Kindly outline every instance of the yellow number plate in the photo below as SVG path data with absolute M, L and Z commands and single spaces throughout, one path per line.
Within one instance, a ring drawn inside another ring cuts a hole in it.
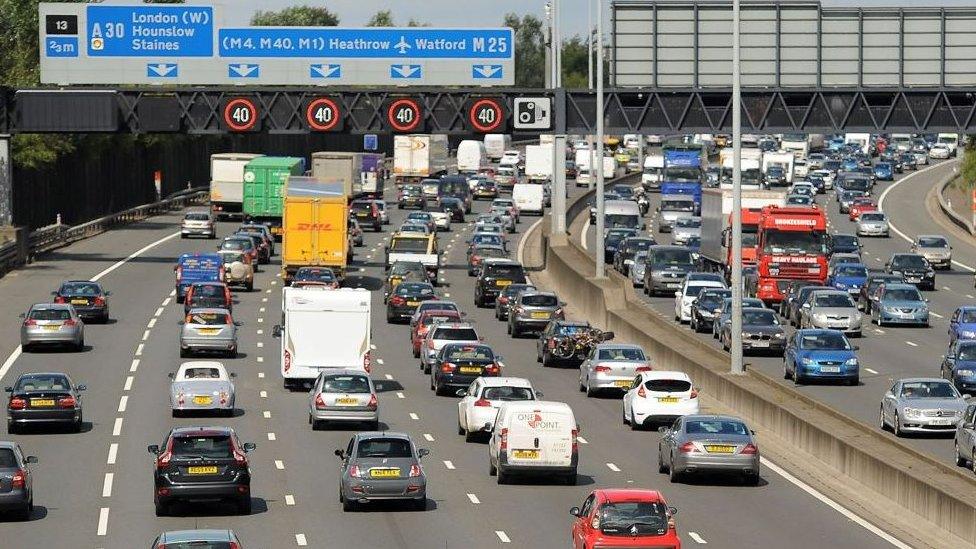
M 202 328 L 198 329 L 199 334 L 210 335 L 215 334 L 220 330 L 217 328 Z
M 195 396 L 193 399 L 194 404 L 201 405 L 211 405 L 213 400 L 211 396 Z
M 400 478 L 400 469 L 370 469 L 370 476 L 373 478 Z
M 539 450 L 533 449 L 523 450 L 517 449 L 512 451 L 512 457 L 519 459 L 537 459 L 541 456 Z
M 72 298 L 71 303 L 75 305 L 87 305 L 88 301 L 85 299 L 73 299 Z
M 463 367 L 463 366 L 459 368 L 460 373 L 471 374 L 477 374 L 481 373 L 481 368 L 477 367 Z
M 628 388 L 631 386 L 632 382 L 629 380 L 619 380 L 614 383 L 616 387 L 624 388 Z
M 56 331 L 60 329 L 62 325 L 46 325 L 45 324 L 44 329 L 48 331 Z
M 542 319 L 549 318 L 550 314 L 549 312 L 544 311 L 540 311 L 538 312 L 533 312 L 531 316 L 536 319 Z
M 512 284 L 512 280 L 496 280 L 496 285 L 501 287 L 508 286 Z
M 407 305 L 410 306 L 418 306 L 420 302 L 418 301 L 407 301 Z
M 354 405 L 358 403 L 358 401 L 356 398 L 346 397 L 338 398 L 335 401 L 337 405 Z
M 735 449 L 735 446 L 727 445 L 705 445 L 706 451 L 710 453 L 729 454 L 733 453 Z
M 30 403 L 32 407 L 51 407 L 55 405 L 55 400 L 51 399 L 30 399 Z
M 677 403 L 679 399 L 676 397 L 659 397 L 658 396 L 657 401 L 663 403 Z
M 217 474 L 218 470 L 217 466 L 192 466 L 188 468 L 188 474 L 195 475 L 213 474 Z

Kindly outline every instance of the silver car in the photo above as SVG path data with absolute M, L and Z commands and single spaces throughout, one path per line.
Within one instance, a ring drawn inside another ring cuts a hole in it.
M 890 228 L 888 218 L 886 214 L 882 212 L 865 212 L 859 216 L 856 225 L 856 232 L 858 236 L 873 236 L 890 237 Z
M 676 245 L 685 245 L 692 237 L 701 236 L 701 217 L 695 216 L 685 216 L 676 219 L 672 228 L 673 240 Z
M 643 250 L 635 253 L 632 264 L 629 269 L 632 286 L 635 288 L 641 288 L 644 284 L 644 273 L 646 266 L 646 262 L 648 254 L 647 250 Z
M 481 340 L 474 326 L 468 323 L 440 323 L 432 326 L 421 344 L 420 355 L 420 368 L 424 374 L 430 374 L 432 364 L 436 362 L 438 353 L 443 346 L 449 343 L 466 343 L 479 344 Z
M 217 253 L 222 257 L 224 268 L 224 282 L 229 286 L 235 286 L 242 287 L 249 292 L 253 290 L 254 271 L 249 257 L 241 252 L 226 250 Z
M 30 519 L 34 510 L 33 493 L 33 480 L 34 476 L 31 465 L 39 462 L 35 456 L 25 456 L 18 443 L 7 441 L 0 441 L 0 486 L 4 486 L 4 490 L 0 492 L 0 512 L 6 512 L 13 513 L 16 519 L 26 521 Z M 24 482 L 13 485 L 14 477 L 19 475 Z
M 702 472 L 709 472 L 741 475 L 747 484 L 758 485 L 760 478 L 760 454 L 752 432 L 741 419 L 731 416 L 701 415 L 690 415 L 678 419 L 669 427 L 659 427 L 662 436 L 658 446 L 658 464 L 660 473 L 669 473 L 671 483 L 680 481 L 684 475 Z
M 961 420 L 957 425 L 954 438 L 954 442 L 956 461 L 956 466 L 969 466 L 976 474 L 976 402 L 967 407 Z
M 397 500 L 409 502 L 414 509 L 426 510 L 427 482 L 421 459 L 429 454 L 429 450 L 416 447 L 408 434 L 392 432 L 361 432 L 353 436 L 345 449 L 336 449 L 334 453 L 340 459 L 340 478 L 339 499 L 345 511 L 353 511 L 357 505 L 380 500 Z
M 190 236 L 204 236 L 209 239 L 216 239 L 216 229 L 213 216 L 209 210 L 191 210 L 186 213 L 181 223 L 181 238 L 185 239 Z
M 376 206 L 380 214 L 381 223 L 384 225 L 390 224 L 390 220 L 386 202 L 383 200 L 374 200 L 373 202 Z
M 945 236 L 939 235 L 920 235 L 915 238 L 909 251 L 922 255 L 934 268 L 946 269 L 950 269 L 952 260 L 952 248 Z
M 150 549 L 165 549 L 175 547 L 197 547 L 204 548 L 217 547 L 238 548 L 242 547 L 240 540 L 232 530 L 222 529 L 199 529 L 197 530 L 182 530 L 163 532 L 153 543 Z
M 39 346 L 56 345 L 68 346 L 77 351 L 82 351 L 84 347 L 84 323 L 72 305 L 68 304 L 49 303 L 32 305 L 28 312 L 20 315 L 23 320 L 20 332 L 20 340 L 22 351 L 28 352 Z
M 368 424 L 370 430 L 378 430 L 379 415 L 377 394 L 375 386 L 367 373 L 361 370 L 337 369 L 333 371 L 325 371 L 320 373 L 309 394 L 309 423 L 314 431 L 324 428 L 327 423 L 363 422 Z
M 227 371 L 221 362 L 200 361 L 183 363 L 175 373 L 171 372 L 170 397 L 172 416 L 177 417 L 186 412 L 210 412 L 233 417 L 235 409 L 236 393 L 235 386 L 231 379 L 237 376 Z
M 906 433 L 928 433 L 935 432 L 948 433 L 954 431 L 967 406 L 966 401 L 950 381 L 940 378 L 906 378 L 895 382 L 891 388 L 884 396 L 881 402 L 879 423 L 882 430 L 891 428 L 896 436 L 901 436 Z
M 811 293 L 800 308 L 800 329 L 809 328 L 832 329 L 842 331 L 846 334 L 861 337 L 863 316 L 852 299 L 848 292 L 840 290 L 819 290 Z
M 229 310 L 221 308 L 193 308 L 187 314 L 185 320 L 180 322 L 182 329 L 180 335 L 180 357 L 185 358 L 199 352 L 212 352 L 225 354 L 231 358 L 236 358 L 238 352 L 237 329 L 241 324 L 233 320 Z
M 561 320 L 565 319 L 564 310 L 565 303 L 560 301 L 555 293 L 535 290 L 525 290 L 517 295 L 514 303 L 509 308 L 507 332 L 513 337 L 517 338 L 527 331 L 542 331 L 550 320 Z
M 638 373 L 652 370 L 650 361 L 643 349 L 639 345 L 608 343 L 602 343 L 595 346 L 580 364 L 579 373 L 579 390 L 591 397 L 601 390 L 617 390 L 621 395 L 630 389 L 633 380 Z

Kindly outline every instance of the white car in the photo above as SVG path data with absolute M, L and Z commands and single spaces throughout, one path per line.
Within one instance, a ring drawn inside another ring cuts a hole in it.
M 432 211 L 430 213 L 433 219 L 436 230 L 441 231 L 451 231 L 451 218 L 449 214 L 444 212 Z
M 835 180 L 835 175 L 833 171 L 829 170 L 818 169 L 808 173 L 808 177 L 814 175 L 821 177 L 824 183 L 824 190 L 829 190 L 833 188 L 834 178 Z
M 522 155 L 520 151 L 516 150 L 505 150 L 499 164 L 505 166 L 519 166 L 522 162 Z
M 177 372 L 168 374 L 171 380 L 170 395 L 172 415 L 176 417 L 185 412 L 216 412 L 232 417 L 234 413 L 236 395 L 235 386 L 231 379 L 235 374 L 229 374 L 222 363 L 211 361 L 199 361 L 182 363 Z
M 686 323 L 690 322 L 691 316 L 691 306 L 701 291 L 707 288 L 726 288 L 726 285 L 722 282 L 710 280 L 686 280 L 675 294 L 674 309 L 674 319 L 682 323 Z
M 489 434 L 493 427 L 498 408 L 505 402 L 516 401 L 538 400 L 543 394 L 534 390 L 530 382 L 526 378 L 508 377 L 479 377 L 466 389 L 459 389 L 456 394 L 462 397 L 458 404 L 458 435 L 464 435 L 467 442 L 472 442 L 479 433 Z
M 948 144 L 942 143 L 936 143 L 930 148 L 928 152 L 928 156 L 933 159 L 948 159 L 951 155 L 951 149 Z
M 698 390 L 693 387 L 690 377 L 686 373 L 674 371 L 649 371 L 638 374 L 635 378 L 633 384 L 624 396 L 622 402 L 623 414 L 623 422 L 630 425 L 634 431 L 652 423 L 669 424 L 678 417 L 699 413 Z

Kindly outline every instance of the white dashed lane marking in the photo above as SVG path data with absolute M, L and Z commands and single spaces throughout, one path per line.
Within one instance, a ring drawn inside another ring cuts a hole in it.
M 688 533 L 689 535 L 696 543 L 701 544 L 707 544 L 707 541 L 698 534 L 699 533 L 689 531 Z
M 114 473 L 105 473 L 103 484 L 102 495 L 103 498 L 111 497 L 114 480 Z
M 285 469 L 284 468 L 284 464 L 283 461 L 279 460 L 276 460 L 274 461 L 276 469 L 281 470 Z
M 433 436 L 432 435 L 428 433 L 424 433 L 423 436 L 428 442 L 432 442 L 435 440 Z
M 396 394 L 397 398 L 398 398 L 402 399 L 406 397 L 405 396 L 403 392 L 397 392 Z
M 267 392 L 262 390 L 259 394 L 260 398 L 267 398 Z
M 579 436 L 578 435 L 577 440 L 580 444 L 587 444 L 588 442 L 586 439 L 581 436 Z
M 415 413 L 411 413 L 413 412 L 409 413 L 409 417 L 413 420 L 419 420 L 419 416 Z
M 939 314 L 934 312 L 930 312 L 930 315 L 936 318 L 944 318 L 943 316 Z
M 140 363 L 140 359 L 133 359 L 130 368 L 129 372 L 136 372 Z
M 297 546 L 307 546 L 307 540 L 304 534 L 298 533 L 299 534 L 295 534 L 295 538 Z
M 123 390 L 126 391 L 130 391 L 134 380 L 134 376 L 127 376 L 124 386 Z
M 865 368 L 865 371 L 872 374 L 877 375 L 878 373 L 877 371 L 870 368 Z
M 269 441 L 274 441 L 276 440 L 276 436 L 274 432 L 270 432 L 266 434 Z
M 295 505 L 295 500 L 293 495 L 289 494 L 285 496 L 285 501 L 286 505 L 292 506 Z
M 120 401 L 118 407 L 118 412 L 121 413 L 125 412 L 127 407 L 128 395 L 125 395 L 121 396 Z
M 392 380 L 394 379 L 392 375 L 390 374 L 385 374 L 385 378 L 388 380 Z
M 106 463 L 113 466 L 116 462 L 118 450 L 118 443 L 111 443 L 110 446 Z
M 454 470 L 455 468 L 454 464 L 449 460 L 444 460 L 443 462 L 446 468 L 450 470 Z
M 105 536 L 107 532 L 109 513 L 109 507 L 104 507 L 100 509 L 97 527 L 97 536 Z
M 122 430 L 123 418 L 119 417 L 115 419 L 112 435 L 118 437 L 116 436 L 120 436 Z
M 606 465 L 611 471 L 616 472 L 620 472 L 620 470 L 618 466 L 617 466 L 613 463 L 606 463 Z
M 469 500 L 472 504 L 480 504 L 480 500 L 479 499 L 475 494 L 469 493 L 467 494 L 466 494 Z
M 263 411 L 262 414 L 265 419 L 270 419 L 271 417 L 271 412 L 266 410 L 267 411 Z
M 906 344 L 910 346 L 917 347 L 919 345 L 911 341 L 906 341 Z
M 511 540 L 507 534 L 503 531 L 495 531 L 496 536 L 497 536 L 502 543 L 511 543 Z
M 144 348 L 144 344 L 140 343 L 137 347 L 135 354 L 137 356 L 141 356 Z

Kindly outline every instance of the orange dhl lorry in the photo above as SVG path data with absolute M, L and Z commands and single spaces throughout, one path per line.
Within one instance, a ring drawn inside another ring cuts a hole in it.
M 283 217 L 282 276 L 285 280 L 285 284 L 289 284 L 298 268 L 309 266 L 331 268 L 340 280 L 344 277 L 350 255 L 351 244 L 348 231 L 348 199 L 342 181 L 328 181 L 312 177 L 300 176 L 290 176 L 285 185 L 283 205 Z

